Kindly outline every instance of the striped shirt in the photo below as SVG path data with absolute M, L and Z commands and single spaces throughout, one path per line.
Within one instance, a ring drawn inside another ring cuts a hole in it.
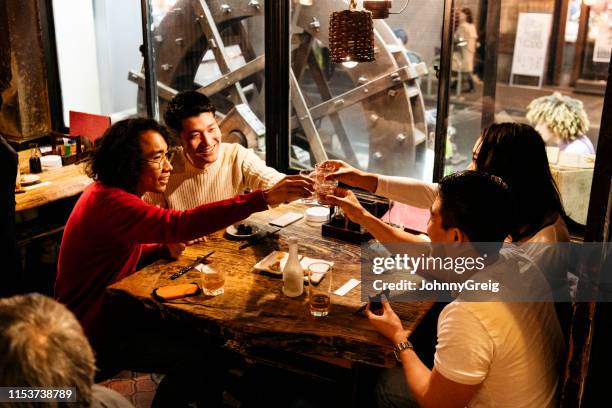
M 172 163 L 173 167 L 165 193 L 148 193 L 142 198 L 147 202 L 165 208 L 184 210 L 190 209 L 203 204 L 230 198 L 243 193 L 245 189 L 267 189 L 275 184 L 285 176 L 267 165 L 251 149 L 247 149 L 238 144 L 222 143 L 220 147 L 219 155 L 216 161 L 202 169 L 193 166 L 191 162 L 187 160 L 182 152 L 177 153 Z

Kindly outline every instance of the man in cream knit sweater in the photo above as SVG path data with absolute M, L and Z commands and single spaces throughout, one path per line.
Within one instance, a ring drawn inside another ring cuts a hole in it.
M 180 138 L 183 151 L 177 153 L 172 164 L 174 168 L 164 193 L 147 193 L 144 198 L 149 203 L 172 209 L 185 210 L 207 203 L 226 199 L 242 193 L 248 188 L 255 190 L 269 188 L 282 179 L 285 175 L 269 167 L 252 150 L 235 143 L 221 143 L 222 135 L 215 118 L 215 108 L 206 96 L 196 91 L 185 91 L 176 95 L 169 104 L 164 117 L 165 122 Z

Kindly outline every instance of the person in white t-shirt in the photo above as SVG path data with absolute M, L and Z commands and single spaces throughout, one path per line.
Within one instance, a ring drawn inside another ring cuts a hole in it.
M 164 193 L 147 193 L 143 200 L 164 208 L 187 210 L 200 205 L 233 197 L 247 190 L 266 189 L 271 187 L 286 176 L 267 165 L 252 150 L 235 143 L 222 143 L 222 135 L 215 117 L 215 107 L 205 95 L 195 91 L 184 91 L 176 95 L 169 104 L 164 116 L 165 123 L 178 135 L 183 149 L 176 154 L 172 163 L 173 169 Z
M 433 369 L 428 368 L 416 354 L 399 319 L 388 302 L 383 300 L 383 313 L 379 315 L 371 313 L 369 304 L 366 312 L 373 326 L 393 344 L 402 366 L 400 370 L 387 370 L 376 388 L 379 406 L 388 407 L 526 407 L 556 407 L 559 375 L 565 352 L 561 328 L 556 317 L 550 289 L 538 268 L 519 248 L 499 249 L 512 227 L 513 199 L 506 185 L 500 178 L 479 172 L 466 171 L 447 176 L 440 181 L 432 207 L 427 233 L 433 243 L 462 243 L 469 248 L 463 255 L 474 257 L 481 256 L 479 242 L 487 242 L 489 251 L 486 266 L 482 271 L 473 270 L 456 276 L 459 281 L 501 279 L 517 284 L 513 288 L 532 290 L 544 301 L 509 302 L 507 296 L 496 302 L 494 296 L 485 302 L 479 302 L 461 293 L 457 299 L 447 305 L 439 315 L 437 341 Z M 327 202 L 339 206 L 351 220 L 360 224 L 382 242 L 399 242 L 403 237 L 363 209 L 351 191 L 338 189 L 335 196 L 326 197 Z M 490 251 L 497 247 L 498 254 Z

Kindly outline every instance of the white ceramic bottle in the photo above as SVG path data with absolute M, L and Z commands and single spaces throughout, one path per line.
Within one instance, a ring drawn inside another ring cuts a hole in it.
M 298 240 L 295 236 L 288 239 L 289 247 L 289 255 L 283 271 L 283 293 L 289 297 L 295 297 L 299 296 L 303 293 L 304 277 L 303 271 L 298 256 Z

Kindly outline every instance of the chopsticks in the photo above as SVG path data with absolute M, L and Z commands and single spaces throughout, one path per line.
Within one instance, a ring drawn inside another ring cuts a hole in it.
M 182 268 L 178 271 L 170 276 L 169 280 L 174 280 L 181 276 L 187 272 L 191 269 L 204 261 L 211 255 L 216 251 L 211 251 L 211 252 L 203 256 L 199 257 L 194 261 L 186 266 Z
M 270 231 L 260 237 L 254 239 L 239 246 L 239 250 L 241 250 L 260 242 L 273 235 L 279 232 L 280 228 L 277 229 L 272 231 Z

